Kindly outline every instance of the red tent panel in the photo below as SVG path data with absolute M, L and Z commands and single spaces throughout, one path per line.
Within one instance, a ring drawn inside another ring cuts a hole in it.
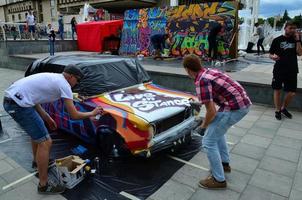
M 110 21 L 107 21 L 89 22 L 78 24 L 76 26 L 78 42 L 78 47 L 80 51 L 85 51 L 102 52 L 103 48 L 103 46 L 102 48 L 104 38 L 113 35 L 117 36 L 118 30 L 122 30 L 123 24 L 123 20 L 114 20 Z

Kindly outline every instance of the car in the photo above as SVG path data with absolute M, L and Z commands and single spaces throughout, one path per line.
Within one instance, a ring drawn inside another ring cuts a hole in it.
M 69 64 L 74 64 L 82 70 L 85 76 L 77 86 L 73 88 L 74 104 L 79 111 L 85 112 L 93 110 L 97 106 L 101 106 L 104 110 L 104 114 L 100 116 L 91 118 L 84 120 L 75 120 L 71 119 L 64 106 L 62 99 L 51 103 L 47 103 L 42 105 L 48 114 L 56 121 L 58 128 L 78 137 L 86 142 L 96 144 L 104 155 L 113 152 L 129 152 L 134 155 L 142 155 L 148 157 L 159 151 L 172 148 L 179 145 L 190 141 L 192 130 L 196 128 L 200 122 L 196 117 L 190 103 L 190 99 L 196 99 L 194 95 L 165 88 L 152 82 L 148 74 L 136 59 L 107 56 L 93 55 L 69 55 L 67 56 L 56 56 L 39 59 L 30 64 L 26 71 L 25 76 L 29 76 L 33 74 L 45 72 L 62 73 L 65 67 Z

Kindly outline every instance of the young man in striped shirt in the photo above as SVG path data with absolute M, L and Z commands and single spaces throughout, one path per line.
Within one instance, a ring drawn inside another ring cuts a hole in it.
M 202 67 L 200 59 L 195 55 L 189 55 L 184 58 L 183 64 L 186 71 L 191 78 L 195 79 L 195 84 L 198 98 L 201 103 L 205 105 L 206 109 L 205 117 L 201 126 L 196 130 L 200 133 L 205 133 L 202 142 L 203 148 L 205 149 L 211 168 L 211 175 L 204 180 L 200 181 L 199 186 L 208 189 L 221 189 L 226 188 L 227 184 L 225 179 L 224 172 L 231 172 L 231 169 L 229 165 L 230 160 L 225 135 L 229 128 L 241 120 L 249 111 L 250 104 L 252 104 L 243 87 L 238 82 L 233 80 L 227 75 L 215 69 L 206 69 Z M 216 104 L 220 108 L 216 110 Z

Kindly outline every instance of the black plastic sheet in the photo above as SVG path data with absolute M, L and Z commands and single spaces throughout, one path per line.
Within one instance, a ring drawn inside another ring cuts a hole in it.
M 64 197 L 71 200 L 75 199 L 96 200 L 118 200 L 127 198 L 119 194 L 123 191 L 133 195 L 141 199 L 145 199 L 151 195 L 163 185 L 163 184 L 173 176 L 173 174 L 184 165 L 167 157 L 171 153 L 167 151 L 154 154 L 151 158 L 135 157 L 130 155 L 117 158 L 112 157 L 105 160 L 100 160 L 100 174 L 89 175 L 80 183 L 74 188 L 63 193 Z M 1 120 L 5 132 L 0 137 L 0 150 L 13 159 L 23 167 L 29 171 L 33 171 L 31 168 L 32 155 L 30 138 L 10 117 L 6 117 Z M 97 147 L 86 144 L 73 136 L 63 132 L 55 132 L 50 135 L 53 140 L 53 144 L 51 152 L 51 158 L 61 158 L 72 154 L 71 150 L 79 145 L 81 145 L 88 149 L 87 153 L 80 157 L 85 158 L 92 159 L 98 155 Z M 185 160 L 192 158 L 200 150 L 200 137 L 195 136 L 190 145 L 183 146 L 176 150 L 175 156 Z M 49 173 L 51 177 L 56 173 Z M 5 142 L 9 138 L 12 140 Z

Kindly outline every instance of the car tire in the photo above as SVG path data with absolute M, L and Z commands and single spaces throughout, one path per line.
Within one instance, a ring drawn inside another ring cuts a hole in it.
M 108 128 L 103 128 L 99 130 L 97 136 L 97 142 L 98 148 L 100 152 L 100 155 L 104 157 L 108 157 L 112 152 L 114 143 L 114 135 L 113 131 L 112 131 Z

